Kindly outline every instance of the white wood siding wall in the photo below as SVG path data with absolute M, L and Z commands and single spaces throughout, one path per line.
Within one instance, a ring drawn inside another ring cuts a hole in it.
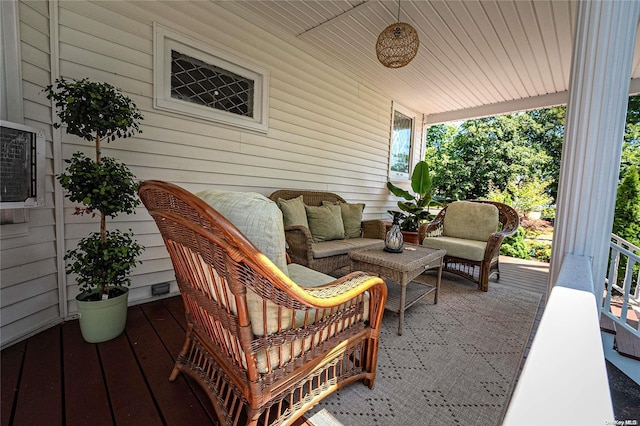
M 40 91 L 50 82 L 49 14 L 47 1 L 29 1 L 18 5 L 24 119 L 24 124 L 44 130 L 46 139 L 46 204 L 45 208 L 24 209 L 25 224 L 6 225 L 0 230 L 1 276 L 0 284 L 1 340 L 2 347 L 60 321 L 59 296 L 57 277 L 53 190 L 53 164 L 50 103 Z
M 256 192 L 266 195 L 279 188 L 297 188 L 336 192 L 351 202 L 365 202 L 365 218 L 388 218 L 386 211 L 394 206 L 396 200 L 386 190 L 392 100 L 359 82 L 357 77 L 342 72 L 309 56 L 295 39 L 286 40 L 275 37 L 211 2 L 116 2 L 62 1 L 54 3 L 58 19 L 59 61 L 55 63 L 61 76 L 70 79 L 88 78 L 110 83 L 120 88 L 134 100 L 144 115 L 143 133 L 130 139 L 116 141 L 104 147 L 104 154 L 125 161 L 140 180 L 160 179 L 176 183 L 194 192 L 209 188 Z M 267 134 L 243 130 L 181 115 L 153 109 L 153 22 L 269 69 L 269 129 Z M 40 90 L 49 83 L 47 2 L 21 4 L 21 17 L 27 21 L 22 27 L 25 85 L 25 115 L 47 127 L 47 140 L 51 142 L 50 105 Z M 129 303 L 140 303 L 151 299 L 151 285 L 169 281 L 173 293 L 177 292 L 172 268 L 157 228 L 144 208 L 139 207 L 137 214 L 110 221 L 111 226 L 133 230 L 138 241 L 146 247 L 140 266 L 133 272 Z M 30 288 L 48 276 L 38 297 L 45 298 L 50 308 L 56 308 L 54 213 L 50 208 L 31 213 L 31 221 L 38 224 L 44 232 L 22 243 L 38 254 L 39 268 L 30 268 L 21 280 Z M 99 227 L 95 218 L 73 215 L 76 206 L 64 199 L 64 247 L 73 248 L 78 240 Z M 68 158 L 78 149 L 92 156 L 91 144 L 62 132 L 61 157 Z M 65 284 L 66 309 L 62 316 L 73 317 L 76 311 L 74 299 L 78 291 L 73 281 L 61 272 Z M 24 268 L 25 255 L 17 251 L 13 257 L 16 269 Z M 48 191 L 53 191 L 53 170 L 49 164 Z M 3 268 L 7 245 L 3 242 Z M 48 196 L 48 205 L 53 205 L 53 196 Z M 24 298 L 22 291 L 15 299 Z M 46 153 L 51 156 L 51 145 Z

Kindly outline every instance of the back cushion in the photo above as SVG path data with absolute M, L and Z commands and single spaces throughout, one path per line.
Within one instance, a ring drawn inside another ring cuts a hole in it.
M 282 213 L 275 203 L 261 194 L 250 192 L 235 192 L 212 190 L 206 190 L 195 194 L 210 205 L 232 223 L 266 256 L 283 272 L 288 275 L 284 230 Z
M 341 209 L 339 205 L 329 204 L 319 206 L 305 206 L 310 231 L 314 242 L 328 241 L 338 239 L 342 239 L 345 237 L 344 230 L 344 225 L 342 219 Z
M 293 226 L 300 225 L 309 228 L 305 207 L 303 200 L 302 194 L 301 196 L 287 200 L 278 197 L 277 204 L 283 213 L 284 225 L 287 226 Z
M 270 260 L 283 272 L 288 275 L 283 219 L 282 213 L 275 203 L 262 195 L 257 193 L 247 192 L 234 192 L 211 190 L 207 190 L 195 194 L 210 205 L 232 223 Z M 281 308 L 270 300 L 265 301 L 262 297 L 248 289 L 246 296 L 249 316 L 253 333 L 257 336 L 262 336 L 266 333 L 270 334 L 278 330 L 282 324 L 291 324 L 293 314 L 291 310 Z
M 499 222 L 499 216 L 497 207 L 491 204 L 470 202 L 468 201 L 456 201 L 447 206 L 443 227 L 443 235 L 448 237 L 461 238 L 482 241 L 487 241 L 490 235 L 498 230 Z
M 321 205 L 339 205 L 341 210 L 341 214 L 344 227 L 344 238 L 358 238 L 362 236 L 362 225 L 363 211 L 365 204 L 361 203 L 353 204 L 349 203 L 323 201 Z

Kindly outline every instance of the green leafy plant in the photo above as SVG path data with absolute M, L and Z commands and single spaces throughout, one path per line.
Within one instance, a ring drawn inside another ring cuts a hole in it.
M 515 234 L 505 238 L 504 239 L 500 248 L 500 254 L 507 256 L 524 259 L 529 259 L 529 252 L 527 249 L 524 239 L 525 235 L 525 231 L 523 227 L 519 226 Z
M 529 251 L 530 258 L 543 262 L 549 263 L 551 256 L 551 242 L 533 241 L 525 243 Z
M 59 79 L 54 84 L 45 88 L 46 98 L 54 100 L 60 123 L 54 123 L 55 129 L 66 125 L 66 132 L 80 137 L 95 144 L 95 161 L 80 152 L 73 154 L 72 158 L 64 161 L 68 164 L 67 171 L 56 177 L 70 200 L 83 204 L 82 208 L 76 208 L 76 214 L 100 214 L 100 231 L 81 239 L 76 248 L 67 252 L 65 259 L 70 261 L 66 269 L 67 274 L 75 273 L 81 290 L 98 289 L 98 298 L 110 293 L 110 287 L 116 285 L 130 285 L 129 273 L 140 262 L 136 260 L 145 248 L 133 240 L 133 232 L 122 232 L 118 230 L 107 230 L 106 217 L 115 218 L 118 214 L 133 214 L 140 201 L 137 197 L 138 184 L 127 166 L 110 157 L 103 157 L 101 151 L 101 141 L 112 141 L 118 138 L 126 138 L 140 132 L 139 123 L 143 118 L 133 101 L 108 83 L 96 83 L 85 79 L 74 81 Z
M 433 201 L 432 186 L 432 182 L 428 165 L 425 161 L 421 161 L 416 164 L 411 176 L 411 187 L 413 194 L 406 190 L 397 186 L 390 182 L 387 182 L 387 188 L 396 196 L 401 197 L 404 201 L 398 201 L 397 205 L 404 216 L 401 227 L 402 230 L 409 231 L 417 231 L 420 224 L 433 216 L 427 210 Z

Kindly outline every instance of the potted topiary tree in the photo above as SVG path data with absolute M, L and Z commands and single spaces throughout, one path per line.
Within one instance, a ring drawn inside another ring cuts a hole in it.
M 95 232 L 80 240 L 76 248 L 67 252 L 64 259 L 69 261 L 66 268 L 67 274 L 76 274 L 80 293 L 76 298 L 82 335 L 87 342 L 94 343 L 110 340 L 122 334 L 126 321 L 128 299 L 129 273 L 139 263 L 137 259 L 144 248 L 133 239 L 133 233 L 107 228 L 106 217 L 114 218 L 118 215 L 134 213 L 140 201 L 137 197 L 138 182 L 127 166 L 110 157 L 102 157 L 100 144 L 120 138 L 127 138 L 140 131 L 139 122 L 143 118 L 133 101 L 109 84 L 92 82 L 87 79 L 72 81 L 57 79 L 55 84 L 45 88 L 46 98 L 54 100 L 60 123 L 54 123 L 55 129 L 66 125 L 66 132 L 80 137 L 95 144 L 95 161 L 81 152 L 76 152 L 71 159 L 65 160 L 68 165 L 66 172 L 56 177 L 71 201 L 81 203 L 83 207 L 76 207 L 76 214 L 100 214 L 100 232 Z
M 405 200 L 397 203 L 400 212 L 404 217 L 401 223 L 401 227 L 404 237 L 404 241 L 417 244 L 419 242 L 418 229 L 421 223 L 431 218 L 428 208 L 433 201 L 432 188 L 432 182 L 428 165 L 425 161 L 421 161 L 416 164 L 411 176 L 411 187 L 414 194 L 387 181 L 387 188 L 395 195 Z M 398 212 L 389 211 L 393 215 Z

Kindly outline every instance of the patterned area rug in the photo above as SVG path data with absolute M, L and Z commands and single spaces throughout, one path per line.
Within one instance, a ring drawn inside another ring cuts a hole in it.
M 475 285 L 447 274 L 443 279 L 438 305 L 433 305 L 433 297 L 429 296 L 406 310 L 403 336 L 397 336 L 398 315 L 386 310 L 381 333 L 377 376 L 374 391 L 360 382 L 354 383 L 332 394 L 317 405 L 308 415 L 325 409 L 344 425 L 469 425 L 500 425 L 510 399 L 541 297 L 540 294 L 510 287 L 491 281 L 487 293 L 479 291 Z M 435 275 L 427 275 L 424 279 L 435 281 Z M 398 285 L 389 284 L 390 291 Z

